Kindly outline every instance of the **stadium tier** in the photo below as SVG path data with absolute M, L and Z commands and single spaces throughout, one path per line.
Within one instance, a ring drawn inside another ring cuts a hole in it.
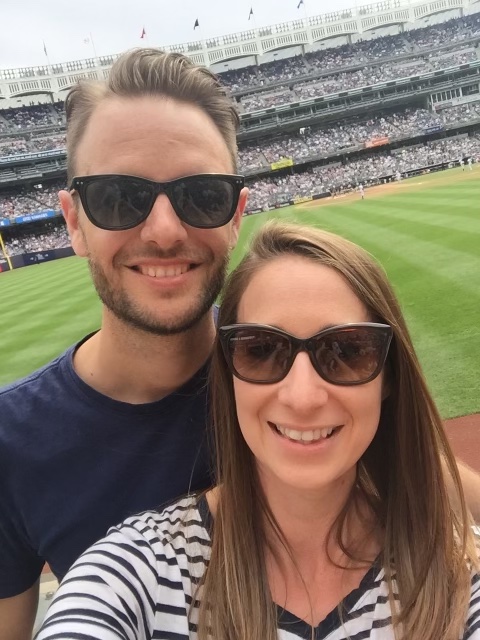
M 478 56 L 480 37 L 480 16 L 471 0 L 450 3 L 420 2 L 403 4 L 401 0 L 387 0 L 372 5 L 302 20 L 184 46 L 196 63 L 211 50 L 222 50 L 227 62 L 211 65 L 224 82 L 242 117 L 239 133 L 239 170 L 246 175 L 251 190 L 247 214 L 278 207 L 303 199 L 323 197 L 366 186 L 399 179 L 415 173 L 447 168 L 461 163 L 470 166 L 480 158 L 480 60 Z M 58 208 L 57 191 L 66 186 L 65 121 L 61 99 L 70 85 L 65 79 L 63 92 L 49 90 L 47 103 L 33 104 L 40 91 L 17 93 L 24 104 L 2 108 L 2 96 L 42 75 L 56 81 L 58 89 L 61 78 L 78 78 L 110 66 L 116 56 L 21 70 L 0 70 L 0 229 L 3 242 L 0 261 L 5 266 L 5 255 L 13 256 L 68 247 L 68 238 Z M 269 38 L 270 50 L 265 53 L 240 57 L 233 44 L 251 37 L 264 52 Z M 226 52 L 230 42 L 232 49 L 230 59 Z M 299 35 L 303 28 L 306 34 L 303 42 Z

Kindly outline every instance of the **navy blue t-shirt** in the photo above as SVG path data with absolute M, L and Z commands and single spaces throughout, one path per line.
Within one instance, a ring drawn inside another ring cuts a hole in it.
M 0 598 L 12 597 L 30 588 L 38 578 L 46 560 L 56 576 L 61 579 L 78 556 L 88 547 L 106 533 L 109 527 L 138 512 L 156 508 L 190 490 L 203 489 L 211 485 L 207 440 L 207 364 L 179 390 L 157 402 L 133 405 L 113 400 L 97 392 L 82 381 L 73 370 L 73 346 L 66 353 L 26 378 L 0 390 Z

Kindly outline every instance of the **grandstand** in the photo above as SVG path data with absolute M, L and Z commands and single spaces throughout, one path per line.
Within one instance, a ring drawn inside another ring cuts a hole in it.
M 442 0 L 424 1 L 384 0 L 368 5 L 197 42 L 166 47 L 189 55 L 196 63 L 208 65 L 219 74 L 241 113 L 239 141 L 239 170 L 246 175 L 252 193 L 246 213 L 253 213 L 303 200 L 330 196 L 365 185 L 379 184 L 423 172 L 443 169 L 468 161 L 480 160 L 480 5 L 472 0 Z M 0 270 L 35 262 L 41 252 L 43 259 L 67 254 L 69 242 L 57 203 L 56 190 L 65 187 L 66 175 L 64 96 L 70 87 L 81 78 L 104 78 L 116 55 L 40 67 L 0 70 Z

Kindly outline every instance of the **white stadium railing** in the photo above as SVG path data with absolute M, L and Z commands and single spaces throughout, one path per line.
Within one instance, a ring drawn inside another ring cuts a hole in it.
M 458 10 L 463 13 L 474 11 L 480 0 L 383 0 L 348 10 L 337 11 L 218 37 L 175 45 L 161 47 L 168 51 L 180 52 L 188 56 L 197 64 L 208 66 L 234 59 L 254 56 L 258 62 L 264 55 L 279 49 L 297 46 L 312 46 L 316 43 L 333 37 L 359 35 L 377 28 L 400 24 L 407 28 L 419 26 L 419 21 L 427 16 L 448 11 Z M 0 70 L 0 108 L 2 100 L 42 93 L 51 95 L 57 100 L 80 79 L 105 79 L 117 54 L 41 66 Z

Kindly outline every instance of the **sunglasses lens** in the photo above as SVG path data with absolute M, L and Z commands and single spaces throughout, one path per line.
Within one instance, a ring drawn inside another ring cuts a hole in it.
M 143 181 L 128 177 L 114 177 L 105 179 L 99 179 L 88 183 L 85 190 L 85 197 L 89 212 L 99 226 L 112 229 L 126 228 L 135 226 L 143 219 L 150 208 L 152 200 L 152 190 Z
M 184 181 L 180 181 L 173 186 L 173 197 L 177 211 L 182 220 L 192 226 L 202 228 L 213 228 L 222 226 L 228 223 L 233 215 L 237 204 L 235 200 L 236 190 L 233 184 L 221 178 L 200 176 L 196 178 L 191 178 Z
M 241 329 L 230 334 L 227 347 L 233 367 L 238 376 L 248 381 L 257 382 L 273 382 L 281 379 L 289 368 L 292 350 L 288 337 L 276 334 L 267 330 L 251 329 Z
M 328 381 L 335 384 L 360 384 L 374 378 L 385 361 L 386 334 L 382 331 L 377 331 L 370 327 L 346 329 L 312 339 L 315 360 L 322 376 Z

